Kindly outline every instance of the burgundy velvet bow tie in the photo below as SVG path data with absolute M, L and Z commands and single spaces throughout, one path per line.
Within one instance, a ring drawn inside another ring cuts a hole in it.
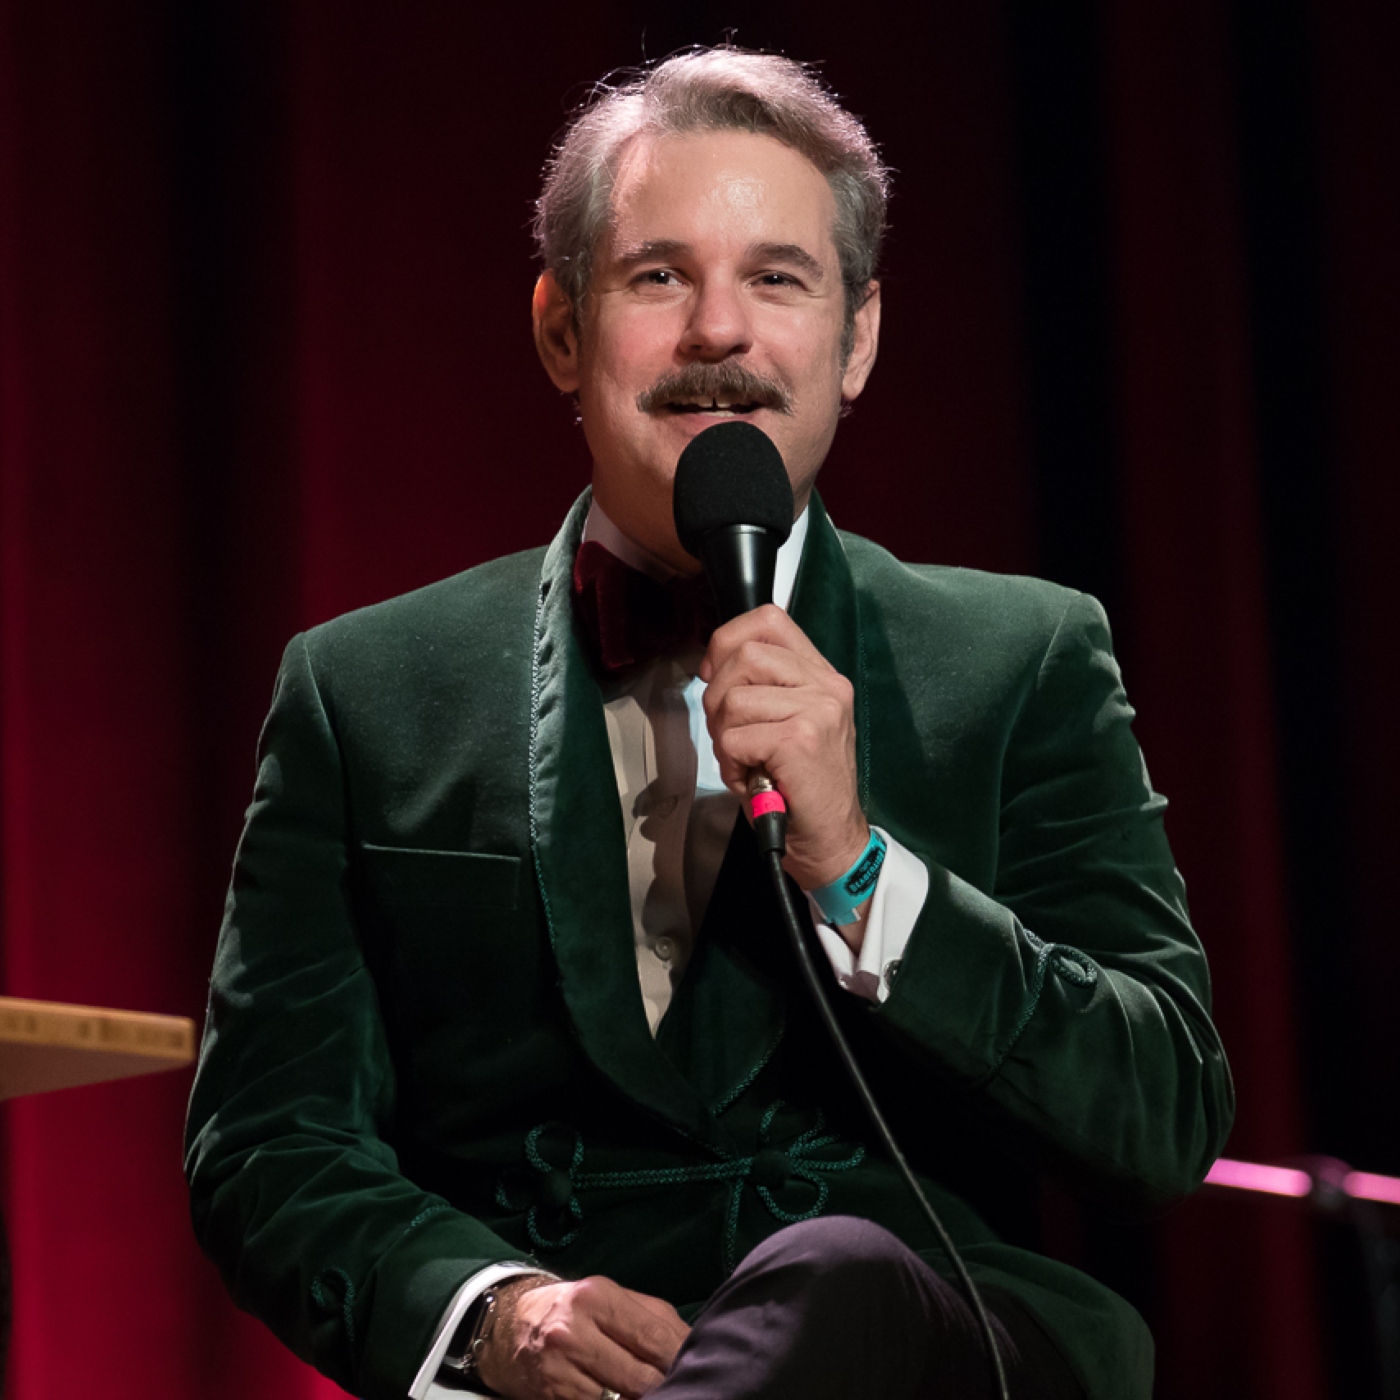
M 597 541 L 585 541 L 577 551 L 573 572 L 573 599 L 580 626 L 590 642 L 594 659 L 605 673 L 613 676 L 659 657 L 704 649 L 718 621 L 711 591 L 703 575 L 678 577 L 663 585 L 623 562 Z

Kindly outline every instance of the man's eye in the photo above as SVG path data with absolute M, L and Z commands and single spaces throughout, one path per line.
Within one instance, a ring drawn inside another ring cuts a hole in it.
M 796 279 L 788 274 L 777 272 L 766 272 L 758 276 L 759 284 L 766 287 L 785 287 L 798 285 Z
M 672 270 L 663 268 L 650 269 L 641 273 L 638 279 L 642 284 L 660 286 L 673 286 L 679 284 L 679 278 Z

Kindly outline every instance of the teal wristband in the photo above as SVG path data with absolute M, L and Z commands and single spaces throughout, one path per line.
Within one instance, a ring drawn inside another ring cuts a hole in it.
M 809 896 L 817 905 L 827 923 L 835 925 L 851 922 L 856 910 L 872 895 L 888 850 L 885 840 L 876 829 L 871 828 L 870 838 L 862 854 L 844 875 L 832 883 L 809 892 Z

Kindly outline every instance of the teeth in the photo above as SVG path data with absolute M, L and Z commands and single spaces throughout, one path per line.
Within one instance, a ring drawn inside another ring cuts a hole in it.
M 699 398 L 673 401 L 673 406 L 679 408 L 692 408 L 702 411 L 721 412 L 742 411 L 752 406 L 738 401 L 713 397 L 711 398 Z

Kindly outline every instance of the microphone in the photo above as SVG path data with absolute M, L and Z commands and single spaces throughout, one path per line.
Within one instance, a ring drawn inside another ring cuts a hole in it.
M 771 602 L 778 549 L 791 533 L 794 503 L 790 482 L 778 449 L 769 437 L 753 424 L 738 421 L 715 425 L 699 433 L 681 453 L 674 478 L 673 513 L 679 541 L 688 552 L 702 561 L 722 622 Z M 760 850 L 781 853 L 785 850 L 786 805 L 762 767 L 753 770 L 748 783 L 751 814 Z
M 674 480 L 673 515 L 681 546 L 703 563 L 723 622 L 771 601 L 778 549 L 791 533 L 794 503 L 790 483 L 779 451 L 768 436 L 752 424 L 740 421 L 712 426 L 697 435 L 680 455 Z

